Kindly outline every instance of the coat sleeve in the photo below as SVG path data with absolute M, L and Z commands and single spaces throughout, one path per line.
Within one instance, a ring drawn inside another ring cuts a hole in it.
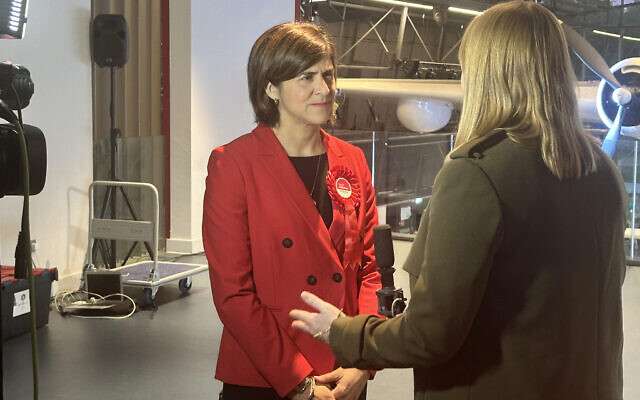
M 364 198 L 365 214 L 362 234 L 363 236 L 363 252 L 358 279 L 360 285 L 359 292 L 359 314 L 377 314 L 378 305 L 376 291 L 381 288 L 381 279 L 375 259 L 373 240 L 373 227 L 378 224 L 378 215 L 375 200 L 375 193 L 371 181 L 371 174 L 368 167 L 363 153 L 360 151 L 361 162 L 364 173 L 364 178 L 361 187 Z
M 254 284 L 246 196 L 242 174 L 232 155 L 226 153 L 224 147 L 213 150 L 209 160 L 204 200 L 203 227 L 203 244 L 208 261 L 213 298 L 219 317 L 225 328 L 242 347 L 258 371 L 283 398 L 288 393 L 300 382 L 314 370 L 285 331 L 280 328 L 274 316 L 257 296 Z
M 457 159 L 446 162 L 434 183 L 434 193 L 430 201 L 427 233 L 424 243 L 414 242 L 414 246 L 424 246 L 424 258 L 411 301 L 403 315 L 387 320 L 382 320 L 372 316 L 359 316 L 352 318 L 339 318 L 334 321 L 330 334 L 330 344 L 341 366 L 365 368 L 402 367 L 425 367 L 444 362 L 453 356 L 464 343 L 482 300 L 494 256 L 501 239 L 501 210 L 498 198 L 490 181 L 481 169 L 467 159 Z

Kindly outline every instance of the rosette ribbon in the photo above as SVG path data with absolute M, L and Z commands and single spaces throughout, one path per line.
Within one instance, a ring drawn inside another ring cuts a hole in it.
M 355 268 L 359 266 L 362 244 L 357 224 L 357 213 L 360 203 L 360 187 L 356 175 L 346 167 L 342 166 L 336 166 L 328 172 L 326 177 L 328 193 L 334 205 L 344 212 L 345 228 L 345 246 L 343 258 L 343 262 L 347 268 Z

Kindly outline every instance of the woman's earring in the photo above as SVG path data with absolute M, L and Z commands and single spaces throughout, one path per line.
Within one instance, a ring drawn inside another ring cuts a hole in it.
M 277 99 L 273 99 L 274 102 L 277 107 L 279 104 L 279 99 L 275 98 Z
M 345 95 L 342 91 L 338 90 L 336 90 L 334 101 L 337 105 L 337 106 L 341 106 L 344 104 L 346 96 Z

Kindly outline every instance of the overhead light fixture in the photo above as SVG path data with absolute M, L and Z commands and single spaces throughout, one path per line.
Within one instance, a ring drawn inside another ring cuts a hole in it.
M 417 3 L 408 2 L 404 1 L 392 0 L 368 0 L 370 1 L 398 6 L 428 10 L 432 10 L 434 6 Z M 482 14 L 482 11 L 479 11 L 461 8 L 455 7 L 448 7 L 448 11 L 455 13 L 470 15 L 476 16 Z
M 460 8 L 454 7 L 450 7 L 447 9 L 451 12 L 464 14 L 478 16 L 476 15 L 480 15 L 484 12 L 473 10 Z
M 0 38 L 11 39 L 20 39 L 24 37 L 27 18 L 27 8 L 28 0 L 0 0 Z
M 598 30 L 593 30 L 592 32 L 600 35 L 618 38 L 622 35 Z M 627 40 L 640 42 L 640 38 L 633 37 L 629 36 L 623 36 L 622 38 Z
M 406 7 L 419 9 L 426 10 L 433 10 L 434 6 L 423 4 L 410 2 L 397 0 L 368 0 L 373 2 L 386 4 L 394 6 Z M 476 16 L 482 14 L 482 11 L 479 11 L 454 7 L 447 7 L 450 12 L 463 14 Z M 311 3 L 320 3 L 325 2 L 328 0 L 310 0 Z
M 426 10 L 432 10 L 433 6 L 421 4 L 402 1 L 394 0 L 369 0 L 371 1 L 397 6 L 413 8 L 416 8 Z

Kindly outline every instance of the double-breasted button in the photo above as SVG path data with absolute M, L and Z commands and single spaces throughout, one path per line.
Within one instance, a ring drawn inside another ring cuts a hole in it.
M 286 248 L 291 248 L 293 244 L 292 240 L 290 238 L 286 238 L 282 240 L 282 245 Z
M 335 273 L 332 275 L 332 279 L 336 282 L 338 283 L 342 281 L 342 275 L 339 273 Z
M 307 283 L 310 285 L 315 285 L 317 282 L 317 278 L 313 275 L 309 275 L 307 278 Z

